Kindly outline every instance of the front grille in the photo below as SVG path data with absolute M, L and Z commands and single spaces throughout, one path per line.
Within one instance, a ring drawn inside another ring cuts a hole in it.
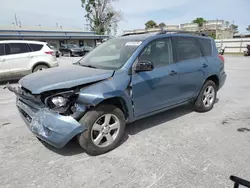
M 26 120 L 30 123 L 32 122 L 32 118 L 22 109 L 19 107 L 18 108 L 19 112 L 23 115 Z

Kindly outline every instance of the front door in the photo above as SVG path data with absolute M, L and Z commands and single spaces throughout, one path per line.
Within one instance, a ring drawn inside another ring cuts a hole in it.
M 139 56 L 137 61 L 144 60 L 151 61 L 154 65 L 154 69 L 151 71 L 139 72 L 132 74 L 132 86 L 134 109 L 134 116 L 137 117 L 154 111 L 159 110 L 165 107 L 170 106 L 176 103 L 177 96 L 179 95 L 178 84 L 178 77 L 176 64 L 173 61 L 172 49 L 171 38 L 165 38 L 159 39 L 153 41 L 147 45 Z
M 173 37 L 173 40 L 175 44 L 175 50 L 177 58 L 177 60 L 176 64 L 178 73 L 180 78 L 179 86 L 180 92 L 179 101 L 183 101 L 196 97 L 196 96 L 201 88 L 204 81 L 208 73 L 208 69 L 207 60 L 202 54 L 202 51 L 197 40 L 195 38 L 191 37 Z
M 10 74 L 12 78 L 19 78 L 25 75 L 30 71 L 29 68 L 30 67 L 29 65 L 33 58 L 30 52 L 30 48 L 29 48 L 28 44 L 22 43 L 7 43 L 6 46 L 6 57 L 5 55 L 6 66 L 8 67 L 9 71 Z

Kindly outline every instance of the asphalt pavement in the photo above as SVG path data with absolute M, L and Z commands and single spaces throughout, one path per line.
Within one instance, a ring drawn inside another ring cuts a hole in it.
M 181 187 L 186 188 L 199 187 L 212 188 L 233 187 L 233 183 L 228 179 L 231 174 L 250 180 L 250 170 L 249 166 L 250 156 L 250 83 L 250 57 L 225 56 L 225 68 L 228 76 L 225 86 L 219 91 L 217 102 L 212 111 L 205 113 L 194 113 L 189 106 L 180 107 L 127 125 L 126 133 L 120 146 L 107 154 L 95 157 L 87 156 L 74 140 L 62 149 L 56 149 L 40 142 L 36 138 L 28 129 L 20 117 L 15 106 L 15 99 L 14 95 L 0 86 L 0 188 L 66 188 L 71 187 L 78 188 L 94 188 L 98 187 L 107 188 L 152 188 Z M 59 59 L 60 66 L 68 66 L 79 58 L 64 57 Z

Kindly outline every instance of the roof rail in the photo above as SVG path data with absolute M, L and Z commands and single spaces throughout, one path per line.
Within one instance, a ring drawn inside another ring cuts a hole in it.
M 129 36 L 129 35 L 140 35 L 140 34 L 146 34 L 146 33 L 150 33 L 150 32 L 146 31 L 145 32 L 138 32 L 137 34 L 136 32 L 133 33 L 132 31 L 131 33 L 125 33 L 125 34 L 121 35 L 123 37 L 123 36 Z M 151 33 L 153 33 L 151 32 Z
M 158 33 L 156 34 L 165 34 L 173 32 L 174 33 L 183 33 L 186 34 L 184 33 L 189 34 L 194 34 L 204 36 L 208 36 L 206 33 L 197 31 L 197 32 L 188 31 L 178 30 L 163 30 Z

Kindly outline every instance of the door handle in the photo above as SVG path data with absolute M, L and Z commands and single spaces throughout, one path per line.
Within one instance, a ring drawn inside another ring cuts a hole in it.
M 173 70 L 170 72 L 171 77 L 172 76 L 173 76 L 177 74 L 177 72 Z
M 0 59 L 0 62 L 4 62 L 6 60 L 4 59 Z
M 34 56 L 30 55 L 27 57 L 31 58 Z
M 204 63 L 202 67 L 203 68 L 207 68 L 208 66 L 208 65 Z

